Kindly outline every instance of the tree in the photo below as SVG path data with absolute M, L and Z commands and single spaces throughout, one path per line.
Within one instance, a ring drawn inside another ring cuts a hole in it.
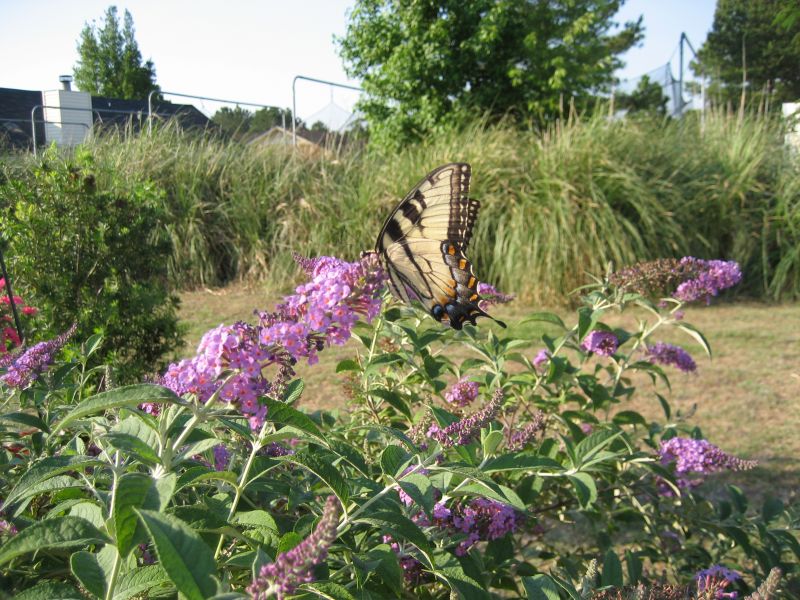
M 93 20 L 92 25 L 86 24 L 81 32 L 78 44 L 79 61 L 74 68 L 74 78 L 78 88 L 91 94 L 126 99 L 146 99 L 150 92 L 159 89 L 155 81 L 155 68 L 151 59 L 142 64 L 142 57 L 134 36 L 133 18 L 126 9 L 124 16 L 124 24 L 121 30 L 118 19 L 116 6 L 110 6 L 106 11 L 103 23 L 99 28 Z
M 635 90 L 629 94 L 619 94 L 617 103 L 620 108 L 627 109 L 630 114 L 640 112 L 654 113 L 662 116 L 666 114 L 666 106 L 669 99 L 663 92 L 662 86 L 657 82 L 651 81 L 648 75 L 644 75 L 640 80 Z
M 211 120 L 220 127 L 223 132 L 228 135 L 240 136 L 249 131 L 253 118 L 253 114 L 248 110 L 237 105 L 235 108 L 223 107 L 216 111 Z
M 743 84 L 754 96 L 766 91 L 775 107 L 780 102 L 797 100 L 800 96 L 800 20 L 797 16 L 797 0 L 718 0 L 712 28 L 705 42 L 698 52 L 698 60 L 692 65 L 695 71 L 710 77 L 712 81 L 712 94 L 716 94 L 723 100 L 737 100 L 742 92 Z
M 276 107 L 265 107 L 256 111 L 251 122 L 250 130 L 254 132 L 261 132 L 266 131 L 276 126 L 284 126 L 284 121 L 286 129 L 291 129 L 292 125 L 292 111 L 288 108 L 283 109 Z M 301 123 L 298 120 L 298 125 Z
M 358 104 L 369 123 L 372 137 L 381 142 L 402 143 L 446 125 L 464 115 L 489 114 L 498 115 L 511 114 L 522 118 L 555 114 L 571 97 L 582 98 L 607 88 L 621 62 L 619 56 L 642 38 L 641 19 L 612 32 L 615 23 L 611 19 L 625 0 L 541 0 L 533 3 L 514 0 L 358 0 L 350 15 L 346 35 L 337 40 L 348 75 L 361 79 L 368 96 Z

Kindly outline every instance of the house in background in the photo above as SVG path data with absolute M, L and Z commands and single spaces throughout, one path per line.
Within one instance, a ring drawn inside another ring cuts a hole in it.
M 148 100 L 127 100 L 95 96 L 71 89 L 71 76 L 61 76 L 62 89 L 43 92 L 5 88 L 0 88 L 0 147 L 23 149 L 55 143 L 59 146 L 73 146 L 82 142 L 98 127 L 123 126 L 130 124 L 136 129 L 143 126 L 148 116 Z M 202 128 L 210 126 L 211 120 L 192 105 L 158 101 L 153 103 L 153 115 L 162 120 L 176 118 L 183 127 Z

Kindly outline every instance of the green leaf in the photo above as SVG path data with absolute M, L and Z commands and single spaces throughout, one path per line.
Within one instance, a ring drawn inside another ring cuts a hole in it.
M 488 473 L 506 471 L 512 472 L 523 471 L 539 471 L 546 470 L 554 472 L 561 472 L 565 468 L 556 460 L 546 457 L 515 454 L 504 454 L 489 461 L 484 467 L 483 472 Z
M 332 600 L 355 600 L 355 598 L 347 589 L 340 585 L 332 582 L 315 582 L 302 585 L 301 589 L 321 598 Z
M 501 431 L 497 430 L 494 430 L 487 433 L 482 431 L 482 450 L 485 458 L 494 454 L 496 450 L 503 441 L 504 437 Z
M 23 426 L 36 428 L 46 433 L 50 433 L 49 427 L 38 416 L 23 412 L 13 412 L 0 415 L 0 421 L 18 424 Z
M 90 415 L 112 409 L 124 407 L 133 408 L 144 402 L 175 403 L 180 403 L 181 399 L 172 391 L 166 388 L 151 384 L 136 384 L 100 393 L 85 400 L 74 407 L 62 420 L 52 427 L 53 431 L 58 431 L 64 429 L 74 421 Z
M 378 565 L 375 569 L 378 574 L 387 586 L 393 589 L 400 590 L 403 585 L 403 570 L 399 564 L 397 556 L 388 544 L 381 544 L 369 550 L 365 557 L 366 561 L 377 561 Z
M 603 567 L 601 575 L 601 585 L 604 587 L 609 585 L 620 589 L 623 585 L 623 574 L 621 562 L 613 549 L 609 549 L 606 553 L 603 562 Z
M 69 513 L 72 516 L 83 518 L 99 529 L 103 529 L 105 526 L 105 521 L 102 508 L 93 502 L 89 501 L 81 501 L 73 505 Z
M 303 537 L 295 531 L 289 531 L 280 538 L 277 548 L 277 555 L 288 552 L 297 546 L 303 541 Z
M 201 600 L 216 593 L 216 584 L 212 576 L 216 574 L 216 566 L 212 552 L 199 535 L 176 517 L 149 510 L 135 509 L 145 526 L 154 544 L 158 556 L 159 562 L 182 595 L 189 600 Z
M 289 456 L 276 457 L 276 460 L 294 463 L 308 470 L 321 479 L 336 495 L 339 499 L 343 507 L 346 507 L 349 497 L 349 491 L 346 481 L 338 469 L 333 466 L 329 456 L 324 456 L 319 453 L 313 453 L 309 450 L 305 450 Z
M 56 475 L 69 471 L 82 471 L 85 467 L 103 465 L 102 461 L 96 458 L 78 455 L 80 456 L 61 456 L 47 457 L 36 463 L 23 475 L 19 479 L 15 486 L 5 499 L 4 506 L 9 506 L 21 499 L 31 495 L 29 489 Z
M 418 506 L 422 507 L 427 515 L 431 518 L 434 505 L 436 501 L 435 493 L 436 489 L 433 487 L 429 478 L 419 473 L 412 473 L 404 476 L 398 482 L 400 487 Z
M 460 564 L 453 560 L 449 562 L 447 566 L 439 567 L 435 570 L 435 574 L 439 577 L 444 578 L 453 591 L 457 593 L 458 597 L 464 600 L 489 600 L 493 597 L 483 588 L 479 582 L 466 574 Z
M 113 563 L 117 553 L 116 548 L 110 544 L 103 547 L 102 551 L 96 554 L 85 551 L 74 552 L 70 558 L 70 569 L 77 580 L 91 593 L 99 598 L 105 598 L 106 592 L 113 567 Z
M 305 414 L 284 403 L 266 397 L 265 401 L 268 409 L 267 418 L 273 422 L 292 426 L 310 435 L 323 446 L 327 446 L 327 441 L 318 428 L 314 421 Z
M 303 379 L 295 379 L 288 384 L 284 390 L 283 399 L 283 403 L 290 405 L 297 401 L 301 396 L 305 385 Z
M 647 422 L 643 416 L 639 412 L 633 411 L 622 411 L 614 415 L 613 422 L 618 425 L 631 424 L 647 426 Z
M 139 508 L 157 511 L 162 511 L 166 508 L 175 485 L 176 475 L 172 474 L 158 481 L 143 473 L 128 473 L 119 478 L 115 492 L 114 511 L 112 517 L 115 528 L 117 546 L 122 557 L 126 557 L 134 548 L 146 538 L 145 530 L 135 511 Z
M 113 600 L 127 600 L 131 598 L 139 596 L 144 597 L 150 597 L 149 591 L 157 587 L 166 588 L 171 581 L 165 570 L 159 565 L 147 565 L 135 569 L 121 575 L 118 580 L 114 591 Z
M 768 524 L 781 514 L 784 512 L 784 503 L 778 498 L 772 497 L 768 497 L 764 502 L 762 506 L 762 517 L 764 522 Z
M 400 469 L 404 466 L 411 456 L 399 446 L 394 444 L 386 446 L 381 454 L 380 461 L 382 472 L 391 477 L 396 477 L 399 473 Z
M 375 396 L 384 400 L 407 418 L 411 420 L 412 416 L 410 408 L 402 396 L 398 392 L 384 389 L 376 388 L 369 391 L 370 395 Z
M 385 510 L 379 510 L 370 513 L 366 516 L 359 517 L 355 522 L 369 524 L 375 526 L 383 533 L 389 534 L 396 540 L 404 540 L 409 542 L 416 546 L 428 558 L 430 565 L 434 562 L 430 546 L 427 537 L 415 523 L 403 515 L 393 511 Z
M 523 586 L 529 600 L 558 600 L 560 598 L 557 585 L 552 578 L 545 574 L 539 574 L 528 577 L 522 577 Z
M 710 346 L 704 335 L 696 328 L 688 323 L 682 321 L 675 324 L 679 329 L 691 336 L 694 340 L 698 342 L 706 353 L 709 358 L 711 358 L 712 354 Z
M 95 544 L 104 544 L 109 541 L 107 536 L 83 518 L 71 516 L 66 516 L 37 522 L 20 531 L 0 548 L 0 565 L 4 564 L 19 556 L 35 551 L 73 548 L 79 546 L 87 546 Z
M 597 500 L 597 492 L 596 485 L 592 477 L 586 473 L 577 473 L 568 476 L 575 490 L 578 500 L 583 508 L 587 508 Z
M 336 373 L 347 371 L 357 371 L 361 368 L 358 362 L 352 359 L 344 359 L 337 364 L 336 369 Z
M 562 319 L 556 314 L 548 312 L 535 312 L 525 318 L 519 323 L 522 324 L 532 322 L 545 322 L 556 326 L 565 331 L 567 328 Z
M 642 577 L 643 567 L 643 563 L 638 554 L 630 551 L 631 550 L 626 550 L 625 555 L 625 559 L 627 568 L 629 585 L 637 585 Z
M 15 600 L 85 600 L 85 596 L 79 592 L 71 585 L 66 583 L 45 581 L 19 593 L 14 596 Z
M 579 341 L 582 341 L 585 336 L 593 329 L 600 316 L 600 311 L 593 311 L 591 308 L 583 307 L 578 310 L 579 321 L 578 326 L 578 333 L 577 337 Z

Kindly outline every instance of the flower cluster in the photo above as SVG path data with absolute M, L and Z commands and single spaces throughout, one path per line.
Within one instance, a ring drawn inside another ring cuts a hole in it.
M 260 323 L 255 326 L 240 322 L 230 326 L 220 326 L 206 333 L 201 340 L 196 356 L 171 365 L 158 383 L 175 391 L 178 395 L 193 394 L 201 402 L 206 402 L 215 394 L 247 416 L 253 429 L 261 428 L 266 415 L 266 407 L 260 404 L 259 397 L 267 393 L 278 395 L 283 385 L 294 373 L 291 366 L 303 356 L 311 363 L 317 362 L 317 353 L 328 344 L 343 344 L 350 336 L 351 328 L 361 314 L 371 320 L 380 310 L 380 293 L 385 277 L 374 254 L 353 264 L 331 257 L 297 260 L 312 278 L 310 282 L 296 287 L 296 294 L 286 297 L 274 313 L 260 313 Z M 277 365 L 280 373 L 270 382 L 263 372 L 270 365 Z
M 688 352 L 681 347 L 663 342 L 659 342 L 654 345 L 648 347 L 646 352 L 650 361 L 655 363 L 674 366 L 680 370 L 687 373 L 696 371 L 696 363 Z
M 612 356 L 616 351 L 619 345 L 619 340 L 613 333 L 600 330 L 593 330 L 585 337 L 581 345 L 584 350 L 590 352 L 603 356 Z
M 533 419 L 527 423 L 520 429 L 509 431 L 506 437 L 506 445 L 510 451 L 520 451 L 535 439 L 537 435 L 545 429 L 545 414 L 541 411 L 537 411 L 534 415 Z
M 735 261 L 705 260 L 692 257 L 685 257 L 681 259 L 661 259 L 640 263 L 613 273 L 609 279 L 611 283 L 619 287 L 626 288 L 644 295 L 671 295 L 684 302 L 690 302 L 700 299 L 708 301 L 721 291 L 739 283 L 742 278 L 741 269 Z
M 700 484 L 702 480 L 690 479 L 690 474 L 702 475 L 725 470 L 743 470 L 750 469 L 756 466 L 756 461 L 746 461 L 728 454 L 704 439 L 698 439 L 675 437 L 660 443 L 659 454 L 660 461 L 664 466 L 674 463 L 678 486 L 684 489 L 695 487 Z M 667 493 L 663 488 L 662 492 Z
M 340 509 L 337 498 L 331 495 L 327 499 L 322 515 L 314 531 L 304 540 L 292 549 L 277 556 L 274 562 L 263 566 L 257 576 L 247 590 L 254 600 L 265 600 L 274 594 L 279 600 L 293 593 L 299 584 L 313 582 L 313 568 L 326 559 L 329 548 L 337 538 L 337 528 Z
M 0 536 L 5 535 L 11 537 L 18 533 L 16 526 L 12 523 L 4 519 L 0 519 Z
M 32 316 L 38 314 L 38 309 L 25 303 L 22 297 L 16 295 L 10 296 L 6 289 L 6 283 L 5 279 L 0 277 L 0 355 L 21 344 L 19 335 L 15 327 L 13 315 L 11 308 L 11 302 L 12 298 L 18 313 L 24 316 Z
M 384 535 L 382 540 L 389 545 L 392 551 L 397 555 L 399 563 L 403 571 L 403 575 L 406 582 L 413 587 L 429 581 L 433 579 L 432 575 L 424 571 L 424 565 L 415 557 L 405 552 L 399 543 L 395 541 L 390 535 Z
M 213 448 L 214 467 L 215 471 L 224 471 L 228 468 L 231 458 L 231 454 L 228 448 L 223 444 L 219 444 Z
M 699 571 L 695 576 L 698 592 L 702 594 L 706 597 L 710 594 L 712 598 L 733 600 L 738 597 L 738 593 L 734 591 L 730 592 L 725 592 L 725 588 L 730 584 L 741 578 L 741 575 L 737 572 L 720 565 L 715 565 L 709 568 Z
M 6 372 L 0 377 L 0 381 L 12 388 L 22 389 L 28 386 L 47 367 L 53 362 L 55 356 L 75 333 L 78 325 L 74 324 L 66 332 L 49 341 L 40 342 L 25 350 L 20 354 L 12 356 L 8 354 L 3 361 Z
M 532 363 L 535 369 L 540 370 L 546 362 L 550 361 L 551 355 L 548 349 L 541 349 L 536 355 L 533 360 Z
M 451 519 L 453 527 L 467 536 L 456 548 L 456 555 L 463 556 L 477 541 L 498 539 L 515 530 L 521 521 L 513 507 L 485 498 L 476 498 L 467 505 L 454 512 Z
M 427 432 L 427 436 L 439 442 L 443 447 L 447 448 L 457 445 L 465 445 L 471 443 L 477 436 L 481 430 L 494 420 L 502 405 L 504 397 L 503 391 L 499 388 L 495 392 L 490 402 L 477 412 L 471 415 L 453 423 L 442 429 L 436 424 L 431 425 Z
M 718 295 L 720 291 L 734 286 L 742 280 L 742 274 L 739 265 L 734 261 L 712 260 L 704 260 L 691 257 L 681 258 L 681 264 L 689 265 L 697 272 L 694 277 L 680 284 L 674 293 L 674 297 L 684 302 L 690 302 L 702 299 L 709 303 L 711 298 Z
M 511 294 L 506 294 L 497 290 L 494 285 L 482 282 L 478 282 L 477 291 L 481 298 L 478 304 L 482 310 L 487 310 L 487 308 L 495 304 L 503 304 L 508 303 L 514 300 L 515 295 Z
M 461 377 L 445 394 L 445 400 L 452 405 L 459 407 L 464 407 L 468 405 L 477 398 L 479 389 L 478 383 L 467 379 L 466 377 Z

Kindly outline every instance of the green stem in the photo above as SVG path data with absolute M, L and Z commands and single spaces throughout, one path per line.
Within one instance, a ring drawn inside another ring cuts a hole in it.
M 112 600 L 114 596 L 115 589 L 116 583 L 120 570 L 122 559 L 118 549 L 117 548 L 115 555 L 114 561 L 110 578 L 108 584 L 108 588 L 105 596 L 105 600 Z

